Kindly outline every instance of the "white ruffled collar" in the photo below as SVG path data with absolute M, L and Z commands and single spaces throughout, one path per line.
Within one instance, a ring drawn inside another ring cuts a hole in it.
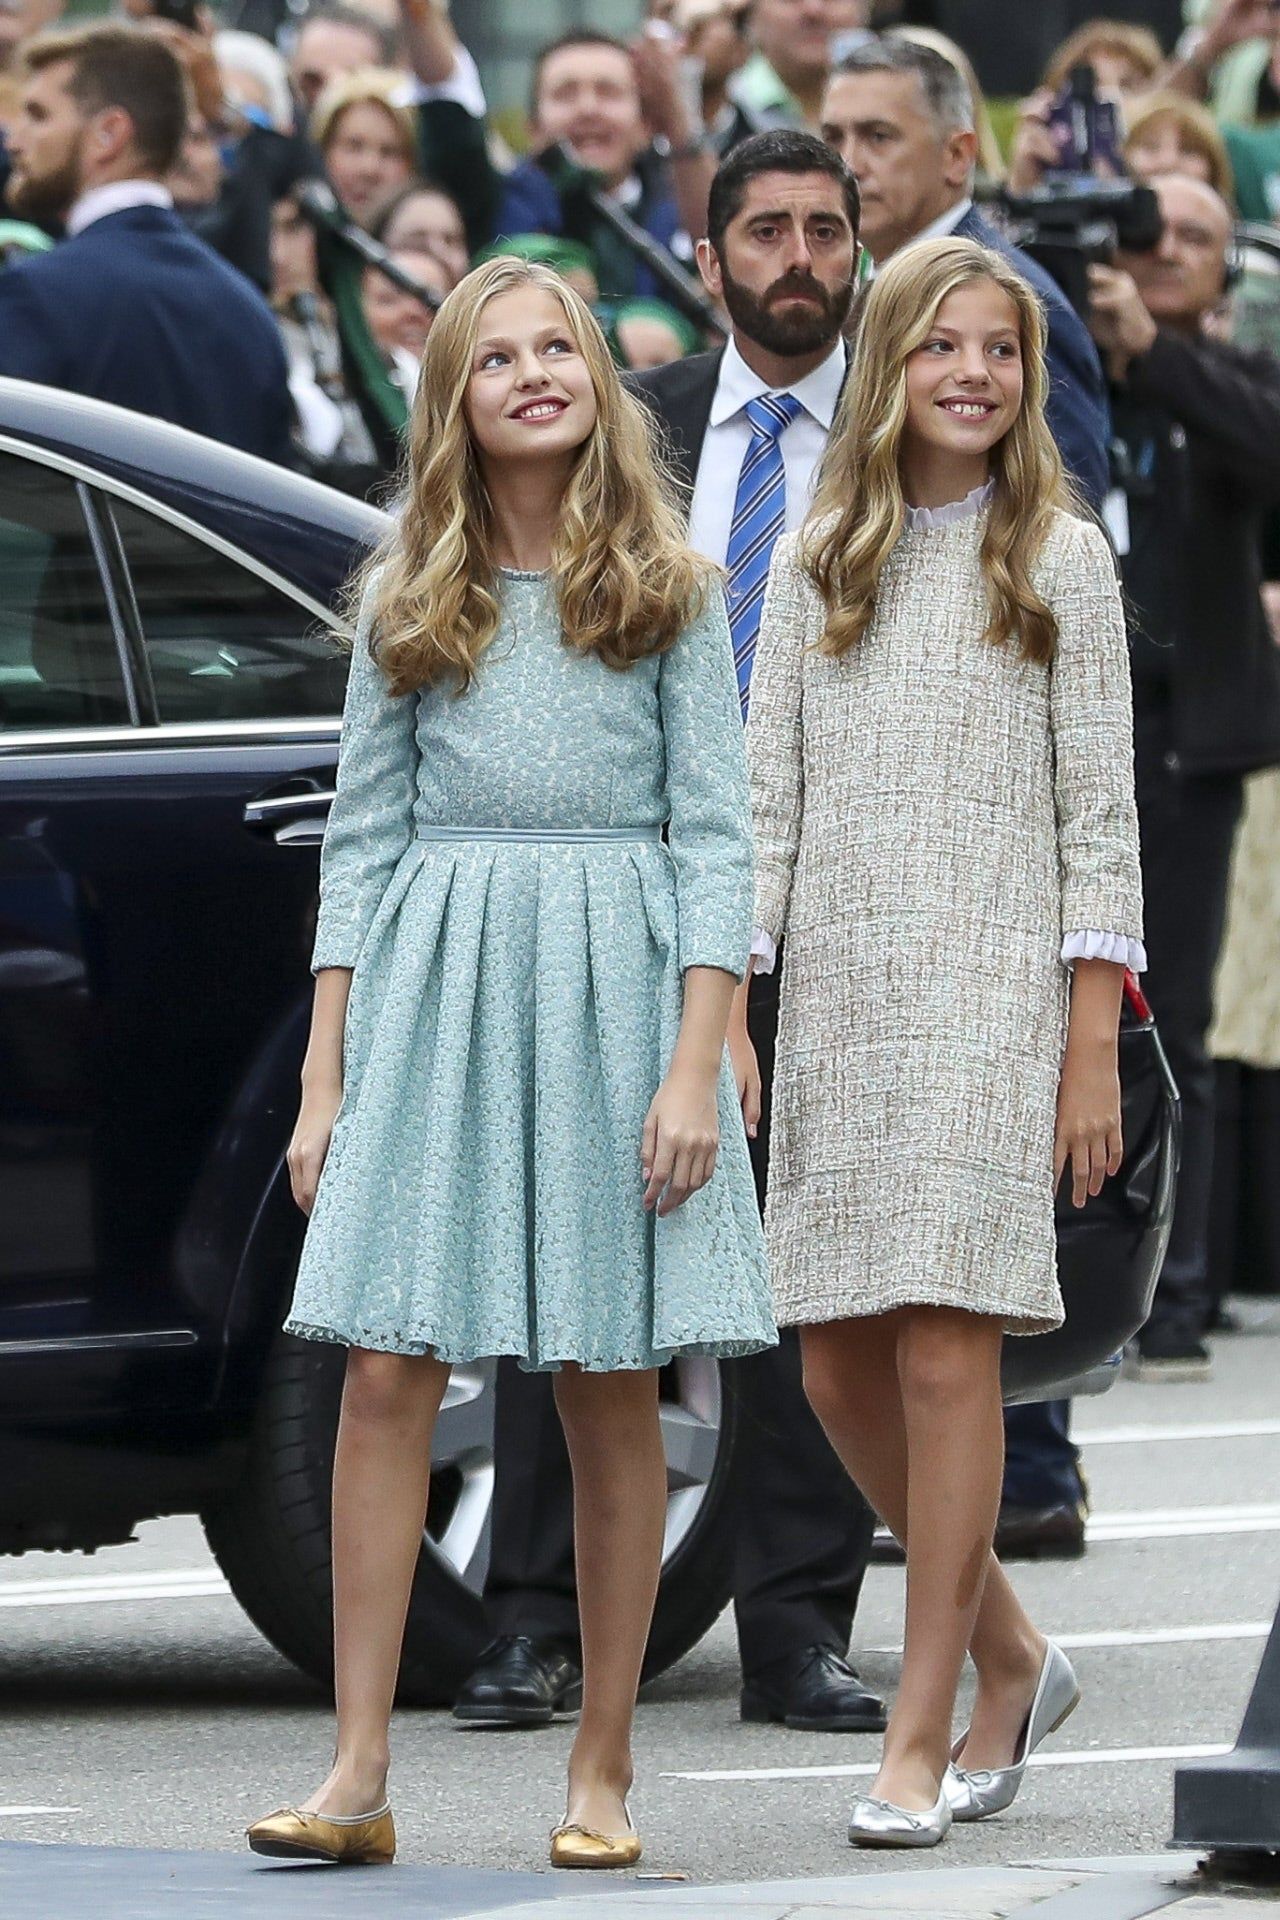
M 916 507 L 908 504 L 905 508 L 904 530 L 911 532 L 929 531 L 949 526 L 975 517 L 991 504 L 995 490 L 995 479 L 991 478 L 958 501 L 949 502 L 939 507 Z

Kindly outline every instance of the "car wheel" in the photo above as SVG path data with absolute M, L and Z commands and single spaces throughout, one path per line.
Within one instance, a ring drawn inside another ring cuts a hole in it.
M 329 1499 L 345 1350 L 279 1336 L 265 1369 L 248 1470 L 233 1493 L 202 1516 L 210 1545 L 240 1604 L 267 1638 L 303 1670 L 327 1683 L 332 1676 Z M 493 1364 L 486 1362 L 454 1369 L 438 1424 L 428 1519 L 409 1606 L 398 1698 L 407 1704 L 450 1705 L 487 1637 L 480 1596 L 487 1567 L 493 1478 Z M 735 1403 L 714 1360 L 693 1357 L 672 1362 L 660 1380 L 669 1494 L 663 1573 L 644 1677 L 660 1673 L 697 1643 L 728 1602 L 733 1571 Z

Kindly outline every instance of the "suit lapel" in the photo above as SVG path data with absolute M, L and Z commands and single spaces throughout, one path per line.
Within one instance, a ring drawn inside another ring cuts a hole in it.
M 673 457 L 680 483 L 691 495 L 695 484 L 698 466 L 719 376 L 722 353 L 717 352 L 696 369 L 696 377 L 678 384 L 672 394 L 670 410 L 667 417 Z
M 954 237 L 971 239 L 981 244 L 990 246 L 998 237 L 995 232 L 978 212 L 976 207 L 971 207 L 953 230 Z
M 691 498 L 722 361 L 722 350 L 690 357 L 644 374 L 626 377 L 630 389 L 644 402 L 659 423 L 669 462 L 687 506 Z

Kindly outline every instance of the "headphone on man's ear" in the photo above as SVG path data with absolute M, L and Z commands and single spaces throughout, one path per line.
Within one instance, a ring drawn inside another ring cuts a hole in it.
M 1233 223 L 1227 247 L 1225 251 L 1222 285 L 1222 294 L 1225 298 L 1239 285 L 1246 269 L 1246 259 L 1244 239 L 1240 227 Z

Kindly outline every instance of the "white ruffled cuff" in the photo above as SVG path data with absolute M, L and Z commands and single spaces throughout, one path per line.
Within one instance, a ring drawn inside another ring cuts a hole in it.
M 1135 974 L 1145 971 L 1148 964 L 1146 950 L 1142 941 L 1113 933 L 1089 929 L 1071 932 L 1064 939 L 1061 952 L 1062 961 L 1066 964 L 1078 959 L 1098 959 L 1123 965 Z
M 1071 932 L 1063 941 L 1061 957 L 1065 965 L 1079 959 L 1098 959 L 1123 965 L 1136 974 L 1144 972 L 1148 964 L 1146 950 L 1142 941 L 1126 936 L 1091 929 Z M 754 930 L 750 952 L 755 965 L 753 971 L 764 974 L 772 973 L 776 963 L 776 942 L 762 929 L 758 927 Z
M 776 942 L 762 929 L 758 927 L 754 929 L 750 953 L 753 964 L 752 971 L 763 974 L 772 974 L 776 963 Z

